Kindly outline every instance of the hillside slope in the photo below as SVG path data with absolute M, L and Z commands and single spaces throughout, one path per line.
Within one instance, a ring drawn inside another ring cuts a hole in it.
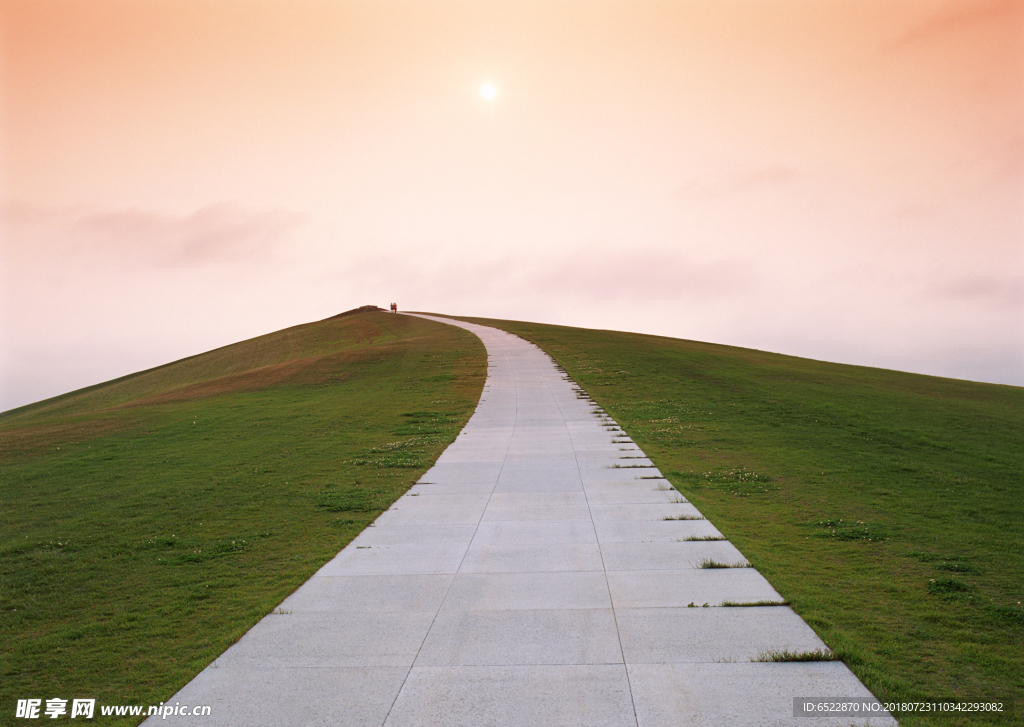
M 165 700 L 327 561 L 418 478 L 462 428 L 479 398 L 486 371 L 486 354 L 479 340 L 458 328 L 408 317 L 370 311 L 291 328 L 5 413 L 0 418 L 0 507 L 5 525 L 0 533 L 0 665 L 0 723 L 12 722 L 17 698 L 95 697 L 100 704 L 156 704 Z

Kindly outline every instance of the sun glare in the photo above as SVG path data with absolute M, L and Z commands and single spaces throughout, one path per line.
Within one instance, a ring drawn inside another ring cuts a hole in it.
M 493 84 L 488 82 L 483 85 L 480 90 L 480 94 L 483 99 L 489 100 L 493 99 L 496 95 L 496 89 Z

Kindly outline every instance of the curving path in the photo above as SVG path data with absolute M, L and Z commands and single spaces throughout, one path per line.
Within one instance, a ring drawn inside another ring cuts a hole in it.
M 213 706 L 210 718 L 150 720 L 148 724 L 261 725 L 511 726 L 630 726 L 637 727 L 892 724 L 887 713 L 865 720 L 793 717 L 793 697 L 844 698 L 872 696 L 842 662 L 752 663 L 766 650 L 808 651 L 825 647 L 804 621 L 786 606 L 720 607 L 723 602 L 781 601 L 776 591 L 752 568 L 700 568 L 702 560 L 744 564 L 743 555 L 669 485 L 634 443 L 539 348 L 501 330 L 441 318 L 431 318 L 475 332 L 486 345 L 490 366 L 481 401 L 467 426 L 422 480 L 319 572 L 167 703 Z

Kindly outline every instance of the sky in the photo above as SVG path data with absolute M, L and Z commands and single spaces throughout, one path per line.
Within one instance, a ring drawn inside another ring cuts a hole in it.
M 0 411 L 365 304 L 640 332 L 749 347 L 817 359 L 1024 386 L 1024 0 L 545 0 L 538 2 L 487 0 L 0 0 Z

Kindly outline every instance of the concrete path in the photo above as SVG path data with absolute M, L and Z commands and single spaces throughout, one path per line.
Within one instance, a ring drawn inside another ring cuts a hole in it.
M 788 606 L 720 606 L 782 599 L 753 568 L 700 568 L 702 560 L 743 565 L 744 556 L 668 484 L 628 436 L 536 346 L 496 329 L 437 318 L 480 335 L 488 350 L 489 370 L 481 401 L 465 429 L 420 482 L 328 564 L 167 703 L 212 706 L 212 716 L 179 721 L 205 725 L 384 725 L 388 727 L 587 726 L 644 727 L 893 724 L 887 713 L 863 719 L 793 717 L 793 697 L 870 698 L 870 694 L 841 662 L 766 663 L 750 661 L 769 650 L 808 651 L 826 647 Z

